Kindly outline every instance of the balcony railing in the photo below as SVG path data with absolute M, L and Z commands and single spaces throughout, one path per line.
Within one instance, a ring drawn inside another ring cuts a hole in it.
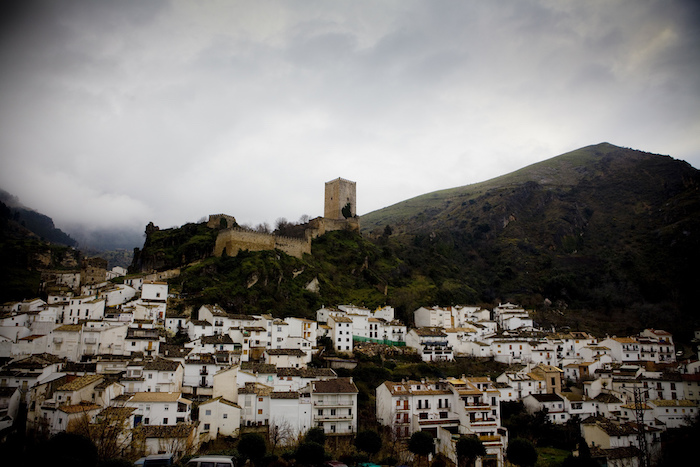
M 353 406 L 353 404 L 352 400 L 327 401 L 323 400 L 325 401 L 314 401 L 314 406 L 334 407 L 343 406 Z
M 316 415 L 314 419 L 322 421 L 343 420 L 352 420 L 354 416 L 346 414 L 342 415 L 335 415 L 325 414 L 323 415 Z

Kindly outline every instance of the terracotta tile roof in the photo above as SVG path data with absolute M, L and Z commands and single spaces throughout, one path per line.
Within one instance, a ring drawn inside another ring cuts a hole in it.
M 241 371 L 253 372 L 262 373 L 269 374 L 267 373 L 274 374 L 277 372 L 277 367 L 272 364 L 265 364 L 254 362 L 241 362 Z
M 238 389 L 239 394 L 246 394 L 269 395 L 273 391 L 272 387 L 260 383 L 254 382 L 246 382 L 244 387 Z
M 177 361 L 172 360 L 157 356 L 150 360 L 145 360 L 143 363 L 143 369 L 151 371 L 176 371 L 181 364 Z
M 335 378 L 337 379 L 320 380 L 312 382 L 312 390 L 314 394 L 325 393 L 358 393 L 358 389 L 352 381 L 352 378 Z
M 423 327 L 421 328 L 417 328 L 414 330 L 417 335 L 423 337 L 447 337 L 447 335 L 443 332 L 442 328 L 430 327 Z
M 177 392 L 168 393 L 164 392 L 136 392 L 130 400 L 130 402 L 174 402 L 179 401 L 183 402 L 188 403 L 189 401 L 185 399 L 181 399 L 181 393 Z
M 27 341 L 31 341 L 41 337 L 44 337 L 44 335 L 31 335 L 19 339 L 20 341 L 24 340 Z
M 622 403 L 622 401 L 614 395 L 605 393 L 600 394 L 594 398 L 595 401 L 603 403 Z
M 305 368 L 279 367 L 276 372 L 277 376 L 288 376 L 306 378 L 331 377 L 335 377 L 337 376 L 336 372 L 329 368 L 313 368 L 309 367 Z
M 273 399 L 298 399 L 299 397 L 299 392 L 293 391 L 288 391 L 284 392 L 272 392 L 269 396 Z
M 532 397 L 539 402 L 563 402 L 563 398 L 560 396 L 556 394 L 552 393 L 548 393 L 546 394 L 531 394 Z
M 145 426 L 141 425 L 139 428 L 145 438 L 158 438 L 162 439 L 173 438 L 187 438 L 192 435 L 196 425 L 195 423 L 177 423 L 179 424 L 168 426 Z
M 658 407 L 695 407 L 697 406 L 696 402 L 689 400 L 648 400 L 647 403 L 652 404 Z
M 56 389 L 58 391 L 74 391 L 79 390 L 92 384 L 97 382 L 101 382 L 104 376 L 98 375 L 84 375 L 86 376 L 79 377 L 61 386 Z
M 200 402 L 200 407 L 203 405 L 219 402 L 232 407 L 239 408 L 240 410 L 241 406 L 236 403 L 224 398 L 221 396 L 214 398 L 201 403 Z
M 233 345 L 234 343 L 230 336 L 226 334 L 227 335 L 220 335 L 204 336 L 200 339 L 202 344 L 225 345 Z
M 306 353 L 299 349 L 269 349 L 265 352 L 271 356 L 282 356 L 305 357 Z
M 58 327 L 53 330 L 53 332 L 78 332 L 82 330 L 82 325 L 80 324 L 75 324 L 73 325 L 63 325 Z
M 134 407 L 117 407 L 111 406 L 103 409 L 99 414 L 100 417 L 106 417 L 111 419 L 114 418 L 126 418 L 130 416 L 137 409 Z
M 85 412 L 93 410 L 97 410 L 102 408 L 102 406 L 95 404 L 91 402 L 84 401 L 74 405 L 64 405 L 59 407 L 59 410 L 63 412 L 68 414 Z
M 350 318 L 345 316 L 339 315 L 332 315 L 328 318 L 336 322 L 351 323 L 354 321 Z

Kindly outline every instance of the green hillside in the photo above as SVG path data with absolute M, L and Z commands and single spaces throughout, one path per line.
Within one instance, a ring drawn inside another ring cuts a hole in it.
M 426 194 L 363 216 L 361 222 L 364 233 L 378 235 L 388 224 L 394 232 L 392 240 L 403 247 L 400 257 L 409 258 L 432 271 L 438 282 L 448 278 L 475 291 L 480 299 L 489 302 L 508 298 L 539 309 L 550 303 L 553 308 L 582 310 L 601 313 L 609 319 L 625 322 L 685 327 L 684 320 L 696 318 L 692 294 L 700 285 L 695 265 L 700 257 L 700 174 L 685 162 L 602 143 L 574 151 L 482 183 Z M 448 293 L 443 304 L 452 301 Z
M 412 312 L 421 305 L 477 304 L 486 306 L 509 300 L 537 310 L 536 319 L 540 325 L 567 325 L 597 332 L 625 333 L 649 326 L 685 333 L 698 324 L 692 293 L 700 286 L 700 276 L 694 270 L 700 256 L 700 174 L 685 162 L 603 143 L 568 153 L 486 182 L 427 194 L 361 217 L 363 236 L 345 231 L 329 233 L 313 242 L 312 253 L 299 260 L 278 252 L 244 252 L 232 258 L 209 258 L 215 232 L 197 224 L 149 233 L 143 250 L 135 255 L 134 270 L 183 266 L 183 275 L 171 284 L 185 296 L 180 307 L 196 307 L 204 303 L 217 303 L 231 312 L 311 316 L 319 306 L 349 303 L 374 307 L 386 304 L 396 307 L 399 317 L 410 322 Z

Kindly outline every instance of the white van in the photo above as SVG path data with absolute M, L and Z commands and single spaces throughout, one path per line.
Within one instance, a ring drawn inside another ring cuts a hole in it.
M 186 467 L 235 467 L 235 462 L 231 456 L 223 456 L 213 455 L 211 456 L 202 456 L 194 458 L 187 462 Z

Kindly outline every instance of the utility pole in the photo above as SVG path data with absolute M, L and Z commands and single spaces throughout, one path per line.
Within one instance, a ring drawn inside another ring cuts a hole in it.
M 647 390 L 634 384 L 631 390 L 633 396 L 636 423 L 637 425 L 637 439 L 638 447 L 640 451 L 639 456 L 639 467 L 650 467 L 650 459 L 645 427 L 644 420 L 644 412 L 646 405 Z M 627 391 L 631 391 L 627 388 L 622 388 Z

